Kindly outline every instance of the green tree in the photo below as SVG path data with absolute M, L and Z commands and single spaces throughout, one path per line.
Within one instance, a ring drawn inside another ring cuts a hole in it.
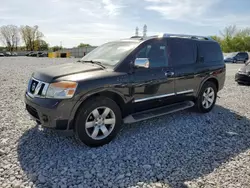
M 221 33 L 221 37 L 217 36 L 212 36 L 213 39 L 219 42 L 222 48 L 223 52 L 227 52 L 246 51 L 250 51 L 250 28 L 248 28 L 238 29 L 234 24 L 233 26 L 229 26 L 224 29 L 224 30 L 219 33 Z
M 0 46 L 0 52 L 5 50 L 6 48 L 7 47 Z
M 14 49 L 17 50 L 17 47 L 19 43 L 20 39 L 19 30 L 17 26 L 13 25 L 4 25 L 0 27 L 0 38 L 2 42 L 6 47 L 7 50 L 9 51 L 13 51 Z
M 60 46 L 54 46 L 50 48 L 51 50 L 51 51 L 55 52 L 61 50 L 63 48 Z
M 24 44 L 25 42 L 26 50 L 31 50 L 31 51 L 35 50 L 35 41 L 37 40 L 41 40 L 44 36 L 42 32 L 40 32 L 38 28 L 40 28 L 36 25 L 32 27 L 27 25 L 26 26 L 22 26 L 20 27 L 20 31 Z
M 85 47 L 90 47 L 92 45 L 88 44 L 81 43 L 77 46 L 78 48 Z
M 49 49 L 49 47 L 48 43 L 47 43 L 43 40 L 35 40 L 34 43 L 34 50 L 37 51 L 45 51 Z

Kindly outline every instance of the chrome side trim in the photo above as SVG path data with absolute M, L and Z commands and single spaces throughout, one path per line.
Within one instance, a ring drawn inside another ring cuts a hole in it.
M 186 90 L 175 93 L 178 95 L 181 94 L 191 93 L 195 91 L 192 89 L 190 90 Z
M 187 90 L 174 93 L 167 94 L 161 95 L 150 97 L 139 99 L 134 100 L 135 103 L 140 102 L 147 101 L 148 100 L 159 99 L 160 98 L 172 96 L 182 94 L 191 93 L 195 91 L 192 89 L 191 90 Z
M 150 97 L 139 99 L 134 100 L 135 103 L 140 102 L 147 101 L 148 100 L 157 99 L 165 97 L 173 96 L 176 94 L 174 93 L 171 93 L 167 94 L 161 95 Z

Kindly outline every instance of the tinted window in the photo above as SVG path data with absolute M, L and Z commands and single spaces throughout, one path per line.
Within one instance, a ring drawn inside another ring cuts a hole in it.
M 171 64 L 172 65 L 179 65 L 192 64 L 196 62 L 197 54 L 197 47 L 194 40 L 187 39 L 171 38 L 173 39 L 169 39 L 168 44 L 168 51 L 169 61 Z
M 161 67 L 166 66 L 168 65 L 167 60 L 167 51 L 166 53 L 167 48 L 165 44 L 165 43 L 158 41 L 157 42 L 153 42 L 145 46 L 136 54 L 136 58 L 148 58 L 150 63 L 149 67 Z
M 237 56 L 245 58 L 249 56 L 248 55 L 247 53 L 238 53 L 238 55 Z
M 204 57 L 204 61 L 205 63 L 208 62 L 216 62 L 221 61 L 222 63 L 223 59 L 223 55 L 220 47 L 218 43 L 214 42 L 211 42 L 208 41 L 204 42 L 200 42 L 199 47 L 199 55 L 202 57 Z

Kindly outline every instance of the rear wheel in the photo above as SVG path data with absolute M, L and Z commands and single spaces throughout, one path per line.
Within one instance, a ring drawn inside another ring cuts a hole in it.
M 89 100 L 82 106 L 80 108 L 76 117 L 74 131 L 77 138 L 82 142 L 87 145 L 92 147 L 96 147 L 101 146 L 110 142 L 117 134 L 120 129 L 122 122 L 121 112 L 119 107 L 112 99 L 104 97 L 96 97 L 90 100 Z
M 207 81 L 202 87 L 198 96 L 196 103 L 196 108 L 198 112 L 205 113 L 210 112 L 214 106 L 217 98 L 217 89 L 214 83 Z

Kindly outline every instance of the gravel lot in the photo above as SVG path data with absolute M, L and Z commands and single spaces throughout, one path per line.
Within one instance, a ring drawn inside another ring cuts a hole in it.
M 0 187 L 66 187 L 76 187 L 80 188 L 91 187 L 171 187 L 175 188 L 196 187 L 223 187 L 227 188 L 236 187 L 250 187 L 250 86 L 239 86 L 234 81 L 234 74 L 241 65 L 227 65 L 227 77 L 224 89 L 220 92 L 216 107 L 208 114 L 198 114 L 189 110 L 134 124 L 124 126 L 117 138 L 108 145 L 98 148 L 89 148 L 78 143 L 70 132 L 62 132 L 50 130 L 45 130 L 37 126 L 35 122 L 30 120 L 24 106 L 23 98 L 28 80 L 32 72 L 41 67 L 73 61 L 73 59 L 57 59 L 18 57 L 0 58 L 0 143 Z

